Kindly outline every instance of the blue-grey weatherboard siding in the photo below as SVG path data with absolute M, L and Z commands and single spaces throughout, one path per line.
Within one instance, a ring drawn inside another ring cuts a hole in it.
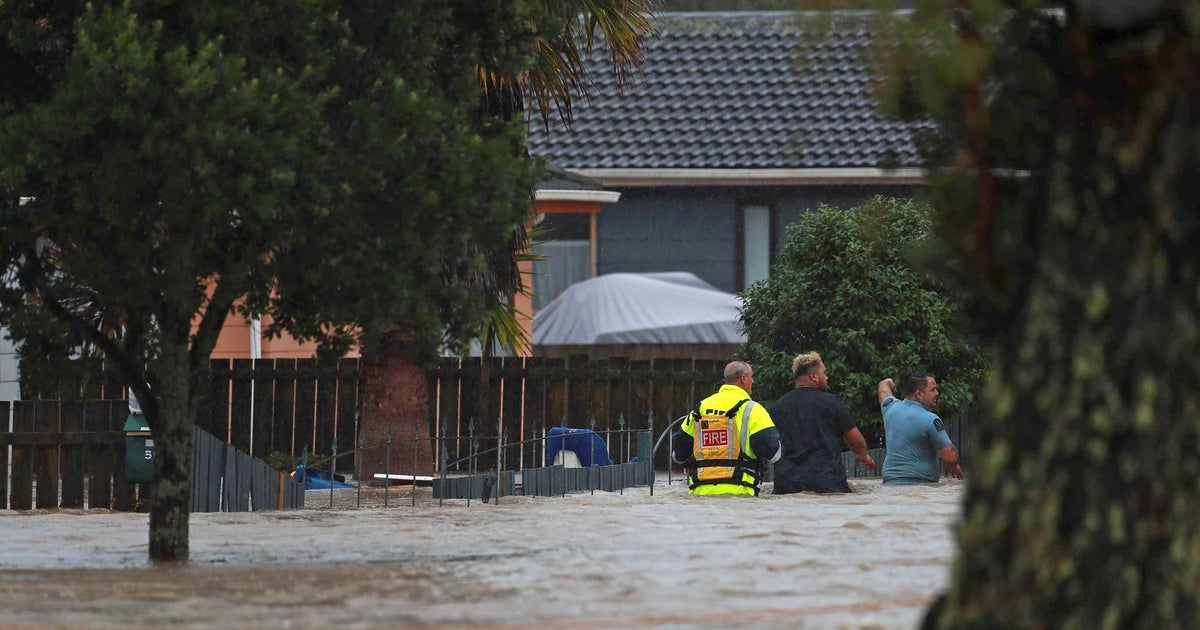
M 598 273 L 674 271 L 691 272 L 723 291 L 739 291 L 736 233 L 740 208 L 746 205 L 766 205 L 777 210 L 773 238 L 776 252 L 781 249 L 788 225 L 799 219 L 803 212 L 823 204 L 848 209 L 877 194 L 905 198 L 912 197 L 919 188 L 912 186 L 822 186 L 754 187 L 676 187 L 616 189 L 621 192 L 620 202 L 604 205 L 598 217 Z

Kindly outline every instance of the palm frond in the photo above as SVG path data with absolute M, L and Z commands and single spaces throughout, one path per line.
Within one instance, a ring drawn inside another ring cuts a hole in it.
M 573 2 L 541 0 L 534 5 L 534 28 L 537 34 L 535 56 L 532 66 L 516 76 L 509 76 L 484 68 L 479 69 L 485 91 L 490 91 L 514 84 L 531 100 L 547 125 L 552 111 L 566 124 L 570 126 L 572 119 L 572 101 L 575 96 L 586 94 L 591 80 L 586 61 L 602 44 L 609 58 L 609 67 L 619 88 L 628 85 L 641 67 L 645 57 L 645 40 L 651 31 L 651 19 L 656 0 L 578 0 Z

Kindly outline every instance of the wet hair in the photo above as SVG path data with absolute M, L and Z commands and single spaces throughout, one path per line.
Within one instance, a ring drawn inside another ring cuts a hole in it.
M 822 362 L 820 355 L 816 352 L 808 352 L 796 356 L 793 361 L 792 366 L 792 371 L 795 378 L 799 378 L 807 375 L 813 370 L 817 368 Z
M 900 386 L 901 398 L 908 398 L 918 389 L 925 388 L 928 384 L 928 379 L 934 375 L 924 372 L 910 372 L 905 374 L 901 377 Z
M 728 364 L 725 368 L 723 374 L 724 383 L 729 384 L 736 384 L 743 375 L 751 371 L 751 367 L 746 362 L 735 361 Z

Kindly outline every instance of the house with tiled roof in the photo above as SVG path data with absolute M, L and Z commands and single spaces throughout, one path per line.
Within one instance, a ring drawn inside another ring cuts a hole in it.
M 600 54 L 594 58 L 592 96 L 575 102 L 571 130 L 556 120 L 531 122 L 530 151 L 578 175 L 587 177 L 621 196 L 589 218 L 592 240 L 586 244 L 582 219 L 561 218 L 561 237 L 551 232 L 550 239 L 575 242 L 574 249 L 553 246 L 555 256 L 584 256 L 595 273 L 689 271 L 721 290 L 737 292 L 766 276 L 790 224 L 820 204 L 848 208 L 875 194 L 910 197 L 924 184 L 916 150 L 907 127 L 884 118 L 877 110 L 865 57 L 870 47 L 870 13 L 799 14 L 788 12 L 663 13 L 656 17 L 641 80 L 619 93 Z

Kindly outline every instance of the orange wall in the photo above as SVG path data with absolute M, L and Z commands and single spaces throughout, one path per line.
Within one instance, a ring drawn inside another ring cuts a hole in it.
M 251 359 L 251 331 L 250 322 L 238 314 L 231 314 L 227 319 L 215 346 L 212 357 L 218 359 Z M 300 343 L 286 333 L 280 337 L 273 339 L 263 338 L 261 342 L 261 359 L 290 359 L 311 358 L 316 355 L 316 343 Z M 352 350 L 346 357 L 359 357 L 358 350 Z M 270 320 L 265 317 L 262 328 L 266 327 Z
M 519 294 L 514 297 L 514 305 L 517 316 L 525 337 L 529 345 L 529 349 L 523 352 L 521 356 L 530 356 L 532 349 L 532 317 L 533 313 L 531 296 L 525 294 Z M 532 262 L 527 261 L 519 263 L 519 268 L 524 282 L 528 283 L 532 283 Z

